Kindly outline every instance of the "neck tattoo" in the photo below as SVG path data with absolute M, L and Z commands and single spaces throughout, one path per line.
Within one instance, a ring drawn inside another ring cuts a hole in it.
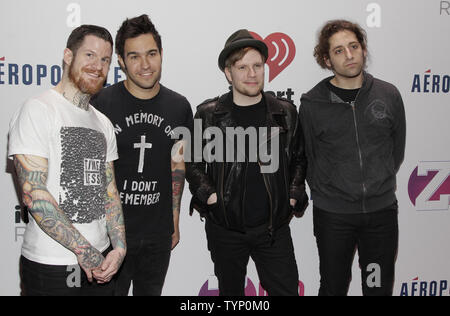
M 89 109 L 89 103 L 91 96 L 90 94 L 85 94 L 78 90 L 72 98 L 69 97 L 67 93 L 64 92 L 63 95 L 65 98 L 71 102 L 76 106 L 86 111 Z

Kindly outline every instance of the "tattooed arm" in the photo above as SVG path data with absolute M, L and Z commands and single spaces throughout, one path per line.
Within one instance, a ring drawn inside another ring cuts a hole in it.
M 110 238 L 114 250 L 109 253 L 102 265 L 101 269 L 101 273 L 94 271 L 94 277 L 101 283 L 109 282 L 119 269 L 123 261 L 126 254 L 126 241 L 124 220 L 121 203 L 115 180 L 114 169 L 113 163 L 109 162 L 106 166 L 106 173 L 107 189 L 105 197 L 106 218 L 108 234 Z
M 92 281 L 92 271 L 100 267 L 104 259 L 101 253 L 88 242 L 72 224 L 70 220 L 60 208 L 57 202 L 48 190 L 46 185 L 48 174 L 48 160 L 44 158 L 30 155 L 14 155 L 14 162 L 19 181 L 22 191 L 23 202 L 27 207 L 39 227 L 52 238 L 75 254 L 80 265 L 85 272 L 89 280 Z
M 177 153 L 176 157 L 172 157 L 171 165 L 172 177 L 172 198 L 174 226 L 174 233 L 172 236 L 172 249 L 174 249 L 179 242 L 180 238 L 179 224 L 179 220 L 181 204 L 182 195 L 184 190 L 185 180 L 185 165 L 183 157 L 183 148 L 184 142 L 180 141 L 175 144 L 176 148 L 175 152 Z

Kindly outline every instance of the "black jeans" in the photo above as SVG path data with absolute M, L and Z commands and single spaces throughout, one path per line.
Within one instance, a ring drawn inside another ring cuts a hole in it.
M 20 262 L 22 296 L 112 296 L 114 292 L 114 280 L 105 284 L 98 284 L 95 280 L 90 284 L 86 275 L 79 265 L 68 266 L 64 265 L 46 265 L 31 261 L 21 255 Z M 106 256 L 111 249 L 109 249 L 102 254 Z
M 160 296 L 162 291 L 170 260 L 171 252 L 172 236 L 155 238 L 150 240 L 132 239 L 127 239 L 127 254 L 121 268 L 118 273 L 116 279 L 116 285 L 115 296 L 127 296 L 129 292 L 131 281 L 133 282 L 133 296 Z
M 317 243 L 320 261 L 320 272 L 321 278 L 319 296 L 343 296 L 347 295 L 351 277 L 352 264 L 356 248 L 358 252 L 361 271 L 362 289 L 364 296 L 392 296 L 395 273 L 395 264 L 398 247 L 398 217 L 397 204 L 379 212 L 360 214 L 338 214 L 325 211 L 314 206 L 314 232 Z
M 271 239 L 268 232 L 267 225 L 248 229 L 246 233 L 234 232 L 215 224 L 211 220 L 207 220 L 205 226 L 209 248 L 219 286 L 219 292 L 221 296 L 245 296 L 245 280 L 249 258 L 251 257 L 255 263 L 262 287 L 267 291 L 270 296 L 298 296 L 298 272 L 289 225 L 287 224 L 276 231 Z

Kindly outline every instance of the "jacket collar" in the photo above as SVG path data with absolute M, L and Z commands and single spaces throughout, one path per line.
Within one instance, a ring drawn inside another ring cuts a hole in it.
M 223 95 L 219 98 L 214 114 L 218 120 L 219 127 L 235 127 L 236 123 L 232 117 L 233 97 L 233 92 L 228 93 Z M 283 116 L 286 115 L 285 111 L 278 101 L 278 99 L 271 94 L 263 91 L 263 97 L 266 103 L 267 115 L 269 126 L 279 126 L 274 118 L 275 116 L 279 115 Z
M 313 101 L 330 102 L 334 102 L 338 101 L 333 97 L 333 95 L 327 86 L 327 82 L 329 82 L 335 76 L 330 76 L 320 82 L 309 92 L 302 96 L 302 99 Z M 370 90 L 373 84 L 374 79 L 372 75 L 364 71 L 363 74 L 364 77 L 363 82 L 359 95 L 363 95 L 366 92 Z

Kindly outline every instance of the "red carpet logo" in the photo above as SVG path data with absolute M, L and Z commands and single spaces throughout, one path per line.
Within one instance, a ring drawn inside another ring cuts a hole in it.
M 250 32 L 253 37 L 266 43 L 268 47 L 269 56 L 267 62 L 268 67 L 269 65 L 269 82 L 273 81 L 276 77 L 290 65 L 294 59 L 296 55 L 296 48 L 295 44 L 291 38 L 287 35 L 283 33 L 275 33 L 271 34 L 264 39 L 256 33 Z

